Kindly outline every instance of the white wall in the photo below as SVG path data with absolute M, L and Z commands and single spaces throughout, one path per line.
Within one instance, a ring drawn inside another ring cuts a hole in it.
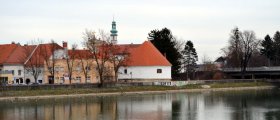
M 30 79 L 30 83 L 34 83 L 35 81 L 33 76 L 25 70 L 23 65 L 4 65 L 3 68 L 2 72 L 3 71 L 7 70 L 9 71 L 14 70 L 13 81 L 14 79 L 14 84 L 16 84 L 16 79 L 18 79 L 22 78 L 23 80 L 23 82 L 18 81 L 21 82 L 18 84 L 26 84 L 26 79 Z M 43 80 L 43 72 L 38 76 L 38 80 Z M 18 75 L 18 70 L 21 70 L 21 75 Z
M 153 79 L 171 79 L 171 66 L 130 66 L 126 67 L 120 67 L 119 72 L 118 78 L 121 79 Z M 162 73 L 157 73 L 157 69 L 162 69 Z M 124 73 L 124 70 L 127 69 L 127 74 Z
M 3 67 L 3 71 L 10 71 L 14 70 L 14 73 L 13 77 L 14 83 L 16 83 L 16 79 L 18 79 L 22 78 L 23 80 L 23 82 L 18 84 L 24 84 L 25 83 L 24 74 L 24 66 L 22 65 L 4 65 Z M 18 74 L 18 70 L 21 70 L 21 75 Z
M 30 79 L 31 84 L 32 83 L 35 83 L 35 81 L 34 77 L 31 72 L 27 72 L 25 69 L 25 81 L 26 79 Z M 43 74 L 44 76 L 43 72 L 44 74 L 43 68 L 41 68 L 41 72 L 38 76 L 37 81 L 38 79 L 37 83 L 39 80 L 42 80 L 42 83 L 45 83 L 44 80 Z

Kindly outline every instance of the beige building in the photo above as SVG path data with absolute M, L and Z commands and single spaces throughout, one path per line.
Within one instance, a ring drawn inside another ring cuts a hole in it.
M 44 68 L 44 80 L 45 80 L 43 84 L 67 84 L 94 83 L 100 83 L 100 77 L 98 73 L 97 65 L 95 59 L 92 58 L 92 53 L 88 50 L 69 50 L 65 49 L 63 50 L 57 51 L 54 62 L 55 62 L 54 69 L 54 76 L 53 78 L 48 69 L 48 67 L 45 61 Z M 105 80 L 112 82 L 113 79 L 114 81 L 114 70 L 112 64 L 108 62 L 105 63 L 106 68 L 104 71 L 104 76 Z M 62 47 L 67 48 L 65 45 Z M 52 57 L 51 55 L 50 60 L 52 59 L 53 55 Z M 68 55 L 68 59 L 67 61 L 67 57 Z M 51 79 L 54 78 L 54 80 Z M 71 79 L 70 77 L 71 74 Z
M 72 77 L 71 83 L 97 83 L 101 82 L 99 80 L 98 74 L 95 68 L 96 68 L 96 64 L 91 60 L 85 61 L 83 61 L 76 59 L 73 61 L 72 74 L 71 79 Z M 70 84 L 70 75 L 68 71 L 67 63 L 65 59 L 55 60 L 55 68 L 54 66 L 55 71 L 54 75 L 54 79 L 53 83 L 49 81 L 45 81 L 44 85 L 45 84 Z M 44 79 L 47 80 L 51 77 L 51 75 L 48 71 L 46 64 L 45 66 L 44 75 Z M 87 61 L 91 63 L 86 66 L 87 65 L 85 65 Z

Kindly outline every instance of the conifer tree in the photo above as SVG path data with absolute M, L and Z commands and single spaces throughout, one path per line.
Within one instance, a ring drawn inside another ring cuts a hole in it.
M 266 56 L 269 60 L 269 61 L 273 61 L 275 52 L 274 46 L 274 42 L 269 35 L 266 35 L 264 39 L 261 43 L 262 49 L 261 47 L 260 52 L 261 54 Z
M 177 77 L 178 77 L 179 72 L 180 74 L 181 63 L 180 61 L 182 56 L 180 52 L 179 48 L 176 47 L 179 42 L 176 42 L 176 40 L 172 33 L 169 29 L 165 28 L 161 29 L 163 30 L 156 30 L 158 29 L 153 30 L 148 34 L 148 38 L 153 44 L 167 59 L 172 65 L 172 78 Z
M 195 49 L 193 44 L 192 41 L 187 41 L 185 45 L 183 52 L 182 50 L 183 58 L 183 64 L 185 72 L 187 76 L 187 79 L 190 79 L 190 75 L 194 72 L 195 72 L 195 70 L 197 66 L 196 62 L 198 61 L 198 57 L 196 51 L 196 49 Z

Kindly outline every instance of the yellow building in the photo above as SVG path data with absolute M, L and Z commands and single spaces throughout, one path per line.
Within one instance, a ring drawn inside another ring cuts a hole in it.
M 8 71 L 0 71 L 0 83 L 3 84 L 13 84 L 13 77 L 12 72 Z
M 45 78 L 44 84 L 67 84 L 92 83 L 100 83 L 100 77 L 98 73 L 96 61 L 93 58 L 88 55 L 91 54 L 88 50 L 75 50 L 75 55 L 72 50 L 68 50 L 68 53 L 70 57 L 67 62 L 66 58 L 59 59 L 55 59 L 54 71 L 54 80 L 51 79 L 53 78 L 51 75 L 45 62 L 44 73 L 44 80 Z M 106 69 L 104 73 L 105 79 L 110 81 L 114 80 L 114 71 L 111 63 L 108 62 L 105 66 L 106 66 Z M 70 81 L 70 75 L 72 72 L 71 79 Z M 71 58 L 71 55 L 76 57 Z M 68 63 L 69 65 L 71 67 L 68 67 Z

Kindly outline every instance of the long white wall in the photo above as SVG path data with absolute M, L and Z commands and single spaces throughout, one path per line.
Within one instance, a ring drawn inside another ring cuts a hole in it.
M 128 67 L 120 67 L 119 72 L 118 78 L 121 79 L 171 79 L 171 66 L 130 66 Z M 157 73 L 157 69 L 161 69 L 162 71 L 162 73 Z M 125 69 L 127 69 L 127 74 L 124 73 Z
M 3 67 L 3 71 L 7 70 L 8 71 L 12 71 L 13 69 L 14 73 L 13 77 L 14 83 L 14 84 L 26 84 L 26 79 L 29 79 L 30 81 L 30 83 L 34 83 L 35 82 L 34 78 L 31 73 L 29 73 L 25 70 L 23 65 L 4 65 Z M 43 80 L 43 72 L 38 76 L 38 80 Z M 16 79 L 20 79 L 24 80 L 22 81 L 19 80 L 18 83 L 16 83 Z M 20 76 L 19 74 L 19 69 L 21 72 Z

